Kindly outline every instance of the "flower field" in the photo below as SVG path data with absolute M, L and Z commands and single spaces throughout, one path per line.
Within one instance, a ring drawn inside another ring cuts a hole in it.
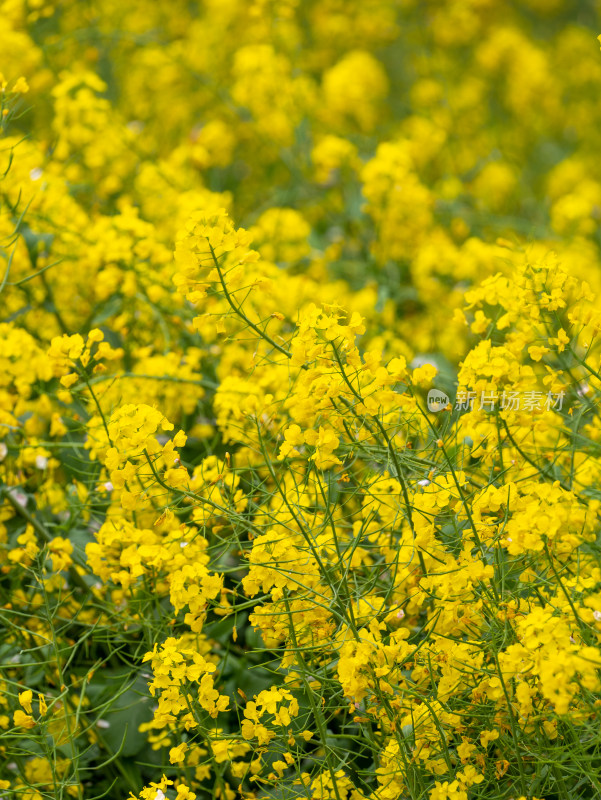
M 0 798 L 12 800 L 591 800 L 601 797 L 601 157 L 601 2 L 590 0 L 0 0 Z

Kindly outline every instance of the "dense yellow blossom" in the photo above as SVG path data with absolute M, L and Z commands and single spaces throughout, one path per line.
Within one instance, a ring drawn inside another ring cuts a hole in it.
M 600 794 L 598 717 L 601 700 L 601 569 L 599 555 L 601 456 L 601 220 L 599 3 L 561 0 L 169 0 L 89 3 L 0 0 L 0 794 L 10 797 L 260 800 L 301 797 L 317 800 L 587 800 Z

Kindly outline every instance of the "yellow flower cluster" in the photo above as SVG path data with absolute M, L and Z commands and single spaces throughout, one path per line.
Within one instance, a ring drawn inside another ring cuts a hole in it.
M 601 237 L 601 56 L 595 41 L 601 22 L 599 3 L 557 0 L 254 0 L 53 2 L 0 0 L 0 795 L 10 797 L 262 800 L 303 796 L 309 800 L 583 800 L 600 795 L 598 721 L 601 698 Z

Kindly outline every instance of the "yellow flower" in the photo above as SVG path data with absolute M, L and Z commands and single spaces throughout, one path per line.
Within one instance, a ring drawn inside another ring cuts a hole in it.
M 32 716 L 29 715 L 20 710 L 14 711 L 13 718 L 14 724 L 18 727 L 22 727 L 28 729 L 35 727 L 36 723 Z
M 20 704 L 25 710 L 28 714 L 32 714 L 32 700 L 33 694 L 31 690 L 26 690 L 18 694 L 18 699 Z
M 26 94 L 29 90 L 29 86 L 25 78 L 22 76 L 18 78 L 13 86 L 12 91 L 16 93 Z
M 489 743 L 499 738 L 499 732 L 496 730 L 483 730 L 480 735 L 480 742 L 483 747 L 487 747 Z
M 537 362 L 541 360 L 546 353 L 550 352 L 549 348 L 542 346 L 533 345 L 528 348 L 528 353 L 531 359 Z
M 187 744 L 183 742 L 177 746 L 170 749 L 169 754 L 170 764 L 178 764 L 184 761 L 184 757 L 187 749 Z
M 438 372 L 437 368 L 431 364 L 425 364 L 414 369 L 412 373 L 412 380 L 415 385 L 420 386 L 425 386 L 429 385 Z

